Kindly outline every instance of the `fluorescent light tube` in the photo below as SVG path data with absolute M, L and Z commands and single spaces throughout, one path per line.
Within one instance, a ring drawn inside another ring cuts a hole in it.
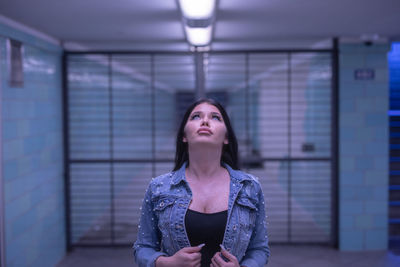
M 211 25 L 207 27 L 191 27 L 185 26 L 186 35 L 189 43 L 194 46 L 203 46 L 208 45 L 211 41 L 212 30 L 212 26 Z
M 179 3 L 184 17 L 188 19 L 207 19 L 212 17 L 215 7 L 216 0 L 179 0 Z

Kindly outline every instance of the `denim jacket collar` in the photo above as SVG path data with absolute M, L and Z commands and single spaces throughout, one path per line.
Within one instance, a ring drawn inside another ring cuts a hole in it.
M 223 165 L 228 171 L 230 175 L 231 179 L 232 179 L 240 183 L 246 180 L 252 180 L 249 176 L 242 172 L 237 170 L 232 169 L 228 164 L 224 163 L 223 164 Z M 181 168 L 173 173 L 172 174 L 172 184 L 177 186 L 180 182 L 185 181 L 186 183 L 185 173 L 187 162 L 186 162 L 182 164 Z

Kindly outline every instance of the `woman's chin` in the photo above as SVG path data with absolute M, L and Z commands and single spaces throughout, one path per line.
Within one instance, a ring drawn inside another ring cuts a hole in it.
M 223 143 L 218 142 L 214 142 L 210 140 L 196 140 L 195 142 L 191 142 L 189 145 L 189 146 L 199 148 L 197 149 L 201 149 L 203 147 L 219 149 L 223 146 Z

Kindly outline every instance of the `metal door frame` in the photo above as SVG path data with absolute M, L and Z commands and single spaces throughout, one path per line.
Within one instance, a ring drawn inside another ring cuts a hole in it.
M 5 256 L 6 258 L 5 251 L 5 217 L 4 194 L 4 190 L 3 167 L 3 157 L 2 159 L 3 151 L 3 143 L 2 134 L 3 130 L 2 125 L 3 120 L 2 113 L 2 105 L 3 101 L 2 92 L 3 88 L 2 87 L 2 78 L 1 73 L 2 75 L 1 65 L 0 67 L 0 265 L 1 267 L 5 267 L 6 265 Z M 0 62 L 2 62 L 1 59 L 1 53 L 0 56 Z
M 339 242 L 338 226 L 339 220 L 339 185 L 338 172 L 339 168 L 338 151 L 339 138 L 338 131 L 339 107 L 338 103 L 339 95 L 339 73 L 338 69 L 339 65 L 338 38 L 332 40 L 332 49 L 279 49 L 257 50 L 212 51 L 206 53 L 211 54 L 244 54 L 247 60 L 249 54 L 264 53 L 262 54 L 287 53 L 289 56 L 294 53 L 331 53 L 331 153 L 331 157 L 325 159 L 331 161 L 331 239 L 329 244 L 337 249 Z M 110 59 L 112 55 L 121 55 L 125 54 L 136 55 L 150 55 L 152 72 L 151 77 L 151 95 L 153 105 L 154 103 L 154 55 L 191 55 L 196 56 L 195 52 L 143 51 L 65 51 L 63 55 L 63 114 L 64 136 L 64 170 L 65 199 L 66 207 L 65 211 L 66 223 L 66 227 L 65 231 L 66 235 L 67 250 L 70 251 L 74 247 L 96 247 L 127 246 L 118 244 L 100 245 L 71 245 L 71 233 L 70 214 L 71 210 L 69 194 L 70 194 L 70 165 L 72 162 L 70 158 L 69 143 L 69 125 L 68 78 L 68 55 L 93 55 L 95 54 L 108 55 Z M 165 160 L 156 160 L 155 155 L 153 150 L 153 160 L 145 162 L 153 163 L 153 172 L 155 168 L 154 163 L 159 162 L 165 162 Z M 127 160 L 111 160 L 106 162 L 113 163 L 118 162 L 132 162 Z M 152 113 L 152 129 L 154 129 L 154 110 Z M 322 160 L 319 158 L 308 158 L 304 160 Z M 299 160 L 290 158 L 288 162 Z M 265 158 L 264 161 L 271 160 L 275 160 Z M 105 161 L 95 161 L 104 163 Z M 245 100 L 248 101 L 248 95 Z M 139 162 L 135 159 L 133 162 Z M 295 243 L 299 245 L 304 243 Z M 248 113 L 247 106 L 246 113 Z

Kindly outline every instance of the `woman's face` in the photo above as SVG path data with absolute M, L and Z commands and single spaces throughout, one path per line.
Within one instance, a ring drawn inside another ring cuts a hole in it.
M 227 130 L 222 116 L 217 107 L 207 103 L 201 103 L 194 108 L 191 113 L 186 124 L 184 129 L 184 133 L 183 142 L 187 142 L 189 145 L 200 144 L 213 144 L 220 147 L 224 144 L 228 144 L 227 134 Z

